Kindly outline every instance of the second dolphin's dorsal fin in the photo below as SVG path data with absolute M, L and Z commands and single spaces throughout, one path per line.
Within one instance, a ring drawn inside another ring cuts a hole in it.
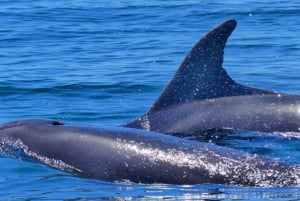
M 171 81 L 160 96 L 153 105 L 149 112 L 154 112 L 161 109 L 183 103 L 195 100 L 207 99 L 228 96 L 250 95 L 255 94 L 269 94 L 273 92 L 247 87 L 237 83 L 230 78 L 222 66 L 223 60 L 224 48 L 227 40 L 238 23 L 234 20 L 228 20 L 219 25 L 206 34 L 192 49 L 188 54 L 179 68 Z

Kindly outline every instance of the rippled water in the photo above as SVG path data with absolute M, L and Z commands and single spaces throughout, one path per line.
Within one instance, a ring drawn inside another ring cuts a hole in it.
M 0 10 L 0 122 L 6 122 L 23 118 L 48 118 L 83 124 L 118 126 L 144 113 L 151 105 L 171 78 L 188 51 L 201 36 L 217 24 L 229 18 L 237 18 L 238 26 L 229 40 L 225 52 L 224 66 L 233 79 L 247 85 L 289 93 L 300 94 L 300 17 L 300 4 L 296 1 L 275 1 L 271 2 L 251 1 L 233 1 L 225 3 L 221 1 L 133 1 L 91 1 L 87 0 L 69 1 L 25 1 L 21 0 L 11 1 L 2 0 Z M 128 200 L 132 199 L 147 200 L 159 199 L 172 200 L 178 199 L 195 200 L 300 200 L 300 187 L 282 188 L 254 188 L 220 185 L 201 185 L 183 186 L 154 184 L 110 183 L 79 178 L 35 162 L 21 160 L 1 153 L 0 158 L 0 200 L 76 200 L 111 199 Z M 267 134 L 248 132 L 238 132 L 226 135 L 219 134 L 210 135 L 198 140 L 211 141 L 223 146 L 227 146 L 285 161 L 300 163 L 300 137 L 296 134 Z

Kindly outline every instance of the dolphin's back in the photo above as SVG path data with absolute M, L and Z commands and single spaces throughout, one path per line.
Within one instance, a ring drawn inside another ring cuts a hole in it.
M 22 120 L 0 126 L 0 149 L 7 153 L 12 152 L 17 154 L 22 153 L 53 167 L 74 172 L 85 177 L 100 179 L 106 181 L 128 181 L 140 183 L 198 184 L 205 183 L 231 184 L 257 186 L 283 186 L 299 184 L 299 166 L 294 166 L 273 161 L 232 149 L 215 145 L 211 143 L 194 142 L 186 139 L 181 139 L 173 136 L 130 128 L 109 128 L 91 127 L 63 124 L 59 122 L 47 120 Z M 252 176 L 254 171 L 256 175 Z
M 222 66 L 223 61 L 224 49 L 226 42 L 237 24 L 235 20 L 228 20 L 214 28 L 209 32 L 193 47 L 184 60 L 171 81 L 153 105 L 150 111 L 151 112 L 155 111 L 178 104 L 199 100 L 230 96 L 269 94 L 275 93 L 269 91 L 247 87 L 239 84 L 230 78 L 225 70 Z
M 150 130 L 155 127 L 159 127 L 155 121 L 150 122 L 150 117 L 157 112 L 163 112 L 164 110 L 197 101 L 202 101 L 224 97 L 257 95 L 274 95 L 278 93 L 270 91 L 248 87 L 240 84 L 231 79 L 224 68 L 222 67 L 225 44 L 238 23 L 234 20 L 228 20 L 217 26 L 206 34 L 190 51 L 180 66 L 173 78 L 159 97 L 147 113 L 133 121 L 125 125 L 125 127 L 137 128 L 141 128 Z M 177 115 L 174 112 L 173 117 L 168 117 L 170 122 Z

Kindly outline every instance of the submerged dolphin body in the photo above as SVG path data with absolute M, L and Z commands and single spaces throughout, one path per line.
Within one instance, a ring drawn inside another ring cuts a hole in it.
M 300 96 L 278 93 L 270 91 L 252 88 L 239 84 L 230 78 L 222 66 L 224 49 L 227 40 L 237 24 L 235 20 L 228 20 L 215 28 L 209 32 L 194 46 L 185 59 L 169 84 L 148 112 L 142 116 L 124 126 L 166 133 L 192 133 L 203 130 L 212 129 L 237 129 L 267 132 L 300 132 Z
M 23 120 L 0 125 L 0 151 L 11 152 L 32 157 L 48 165 L 61 169 L 74 171 L 88 177 L 111 181 L 129 180 L 134 182 L 151 183 L 191 184 L 208 183 L 231 184 L 259 186 L 277 186 L 300 185 L 300 166 L 282 163 L 265 158 L 209 143 L 196 142 L 164 134 L 139 129 L 119 127 L 113 128 L 86 127 L 66 124 L 56 121 L 42 120 Z M 227 39 L 236 24 L 235 20 L 230 20 L 215 28 L 199 42 L 186 59 L 170 84 L 147 115 L 138 120 L 127 125 L 129 127 L 138 127 L 165 132 L 188 132 L 207 128 L 228 126 L 233 120 L 240 121 L 239 117 L 245 109 L 241 101 L 248 105 L 254 101 L 255 109 L 252 113 L 256 112 L 261 117 L 270 117 L 269 113 L 273 112 L 272 104 L 266 110 L 265 105 L 273 102 L 276 106 L 283 105 L 281 109 L 283 115 L 277 118 L 284 117 L 297 107 L 298 96 L 281 95 L 271 92 L 245 87 L 236 83 L 229 78 L 223 69 L 218 67 L 222 62 L 222 53 Z M 290 121 L 287 128 L 292 126 L 297 127 L 297 122 Z M 270 126 L 281 128 L 278 124 L 274 125 L 270 119 Z M 262 113 L 258 107 L 262 107 L 268 112 Z M 237 118 L 226 118 L 227 114 Z M 297 120 L 298 114 L 294 114 L 293 118 Z M 258 124 L 261 119 L 254 119 Z M 209 90 L 205 90 L 205 86 L 209 86 Z M 284 106 L 289 102 L 289 107 Z M 232 98 L 226 98 L 230 94 Z M 234 107 L 240 107 L 239 111 Z M 218 116 L 223 114 L 225 118 Z M 198 127 L 198 123 L 204 127 Z M 232 111 L 241 112 L 236 114 Z
M 257 186 L 287 186 L 300 184 L 300 166 L 284 164 L 232 149 L 211 144 L 191 141 L 172 136 L 138 129 L 124 128 L 109 128 L 83 127 L 72 125 L 64 125 L 60 122 L 44 120 L 24 120 L 1 125 L 0 130 L 0 150 L 22 152 L 49 165 L 57 168 L 71 170 L 88 177 L 109 181 L 129 180 L 134 182 L 151 183 L 190 184 L 208 183 L 231 184 Z

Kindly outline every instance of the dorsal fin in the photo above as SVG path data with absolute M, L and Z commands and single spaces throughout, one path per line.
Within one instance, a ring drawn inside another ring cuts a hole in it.
M 158 110 L 178 104 L 195 100 L 207 99 L 228 96 L 250 95 L 255 94 L 269 94 L 273 92 L 247 87 L 237 83 L 231 79 L 222 67 L 224 50 L 225 45 L 227 40 L 238 23 L 234 20 L 228 20 L 219 25 L 206 34 L 192 49 L 188 54 L 173 78 L 160 96 L 153 105 L 149 112 L 153 112 Z

